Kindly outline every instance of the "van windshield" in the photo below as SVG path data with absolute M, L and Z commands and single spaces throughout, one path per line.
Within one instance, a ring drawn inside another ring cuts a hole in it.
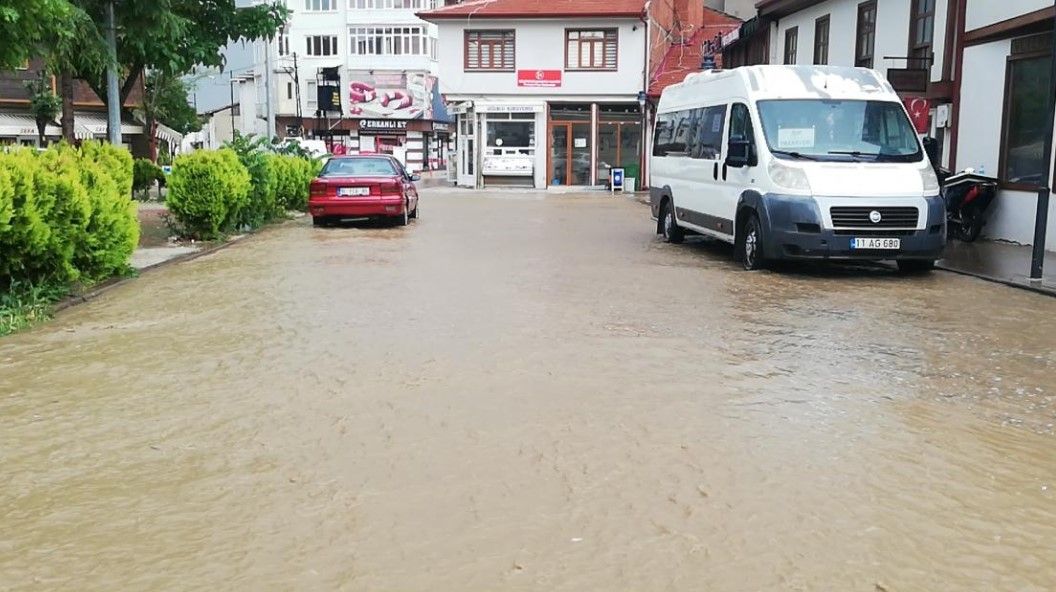
M 768 100 L 758 102 L 758 108 L 765 138 L 772 153 L 779 158 L 802 159 L 844 162 L 851 161 L 918 162 L 923 158 L 918 138 L 900 103 L 887 101 L 805 99 L 801 100 Z

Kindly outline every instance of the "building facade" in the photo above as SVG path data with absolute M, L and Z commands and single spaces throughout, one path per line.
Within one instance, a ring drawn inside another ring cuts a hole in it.
M 257 118 L 265 121 L 270 101 L 277 129 L 264 131 L 282 137 L 301 137 L 327 140 L 335 153 L 382 153 L 396 155 L 413 171 L 445 168 L 450 145 L 450 123 L 437 81 L 437 27 L 416 17 L 414 12 L 440 6 L 439 0 L 285 0 L 292 16 L 274 40 L 256 43 L 254 70 L 255 105 L 241 111 L 255 113 Z M 264 74 L 270 61 L 270 78 Z
M 513 185 L 541 188 L 567 186 L 599 186 L 607 184 L 612 168 L 623 168 L 627 177 L 641 187 L 645 171 L 644 151 L 648 142 L 648 92 L 657 80 L 669 82 L 701 68 L 699 47 L 692 46 L 695 64 L 669 58 L 673 48 L 703 43 L 707 36 L 703 2 L 692 0 L 649 2 L 645 0 L 554 0 L 546 3 L 527 0 L 493 0 L 489 2 L 456 3 L 418 15 L 438 26 L 441 89 L 457 119 L 456 178 L 459 185 L 469 187 Z
M 1056 130 L 1045 128 L 1048 94 L 1055 82 L 1052 78 L 1054 6 L 1048 0 L 1007 0 L 1000 2 L 960 1 L 966 10 L 960 24 L 960 61 L 963 65 L 954 120 L 957 124 L 953 158 L 956 168 L 974 167 L 1000 179 L 1001 187 L 992 215 L 984 233 L 990 237 L 1028 244 L 1033 242 L 1039 186 L 1054 187 L 1052 170 L 1056 170 L 1056 153 L 1043 153 L 1046 136 Z M 1050 196 L 1046 249 L 1056 250 L 1056 197 Z M 1051 166 L 1049 178 L 1045 179 L 1042 173 L 1046 159 Z

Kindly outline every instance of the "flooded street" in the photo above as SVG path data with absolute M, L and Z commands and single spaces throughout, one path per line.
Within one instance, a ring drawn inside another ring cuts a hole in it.
M 725 248 L 702 242 L 674 246 L 658 242 L 646 207 L 625 199 L 434 193 L 424 193 L 421 220 L 409 227 L 313 229 L 306 220 L 275 228 L 206 257 L 147 273 L 37 329 L 0 340 L 0 591 L 222 590 L 489 591 L 499 590 L 920 591 L 1049 591 L 1056 585 L 1056 300 L 947 273 L 907 278 L 876 267 L 743 273 Z

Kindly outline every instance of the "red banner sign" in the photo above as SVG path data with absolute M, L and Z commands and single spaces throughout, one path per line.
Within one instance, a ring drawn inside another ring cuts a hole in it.
M 517 70 L 517 86 L 522 87 L 550 88 L 562 86 L 562 70 Z
M 928 133 L 930 130 L 930 104 L 929 100 L 921 97 L 910 97 L 902 99 L 905 105 L 915 129 L 920 134 Z

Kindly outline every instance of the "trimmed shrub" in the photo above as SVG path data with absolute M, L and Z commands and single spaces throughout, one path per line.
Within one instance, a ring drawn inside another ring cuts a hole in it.
M 251 182 L 249 173 L 232 150 L 222 149 L 217 151 L 201 150 L 177 158 L 168 185 L 167 206 L 179 224 L 190 236 L 201 239 L 213 239 L 234 228 L 243 210 L 248 205 Z
M 286 210 L 303 211 L 307 210 L 310 182 L 318 173 L 319 168 L 314 161 L 294 156 L 272 155 L 270 158 L 277 172 L 278 196 L 278 201 Z
M 133 164 L 133 184 L 132 188 L 133 192 L 142 194 L 146 193 L 155 182 L 159 182 L 159 187 L 164 186 L 165 175 L 160 168 L 148 159 L 136 159 Z
M 76 281 L 91 282 L 126 270 L 128 260 L 138 241 L 139 228 L 134 205 L 130 198 L 133 159 L 122 149 L 86 142 L 80 150 L 61 143 L 41 153 L 19 149 L 0 153 L 0 254 L 0 291 L 6 291 L 13 285 L 67 285 Z
M 247 136 L 241 136 L 225 145 L 236 153 L 241 163 L 249 173 L 251 186 L 247 205 L 240 212 L 235 224 L 241 228 L 255 229 L 281 216 L 284 210 L 278 202 L 278 173 L 267 153 L 267 139 L 254 139 Z

